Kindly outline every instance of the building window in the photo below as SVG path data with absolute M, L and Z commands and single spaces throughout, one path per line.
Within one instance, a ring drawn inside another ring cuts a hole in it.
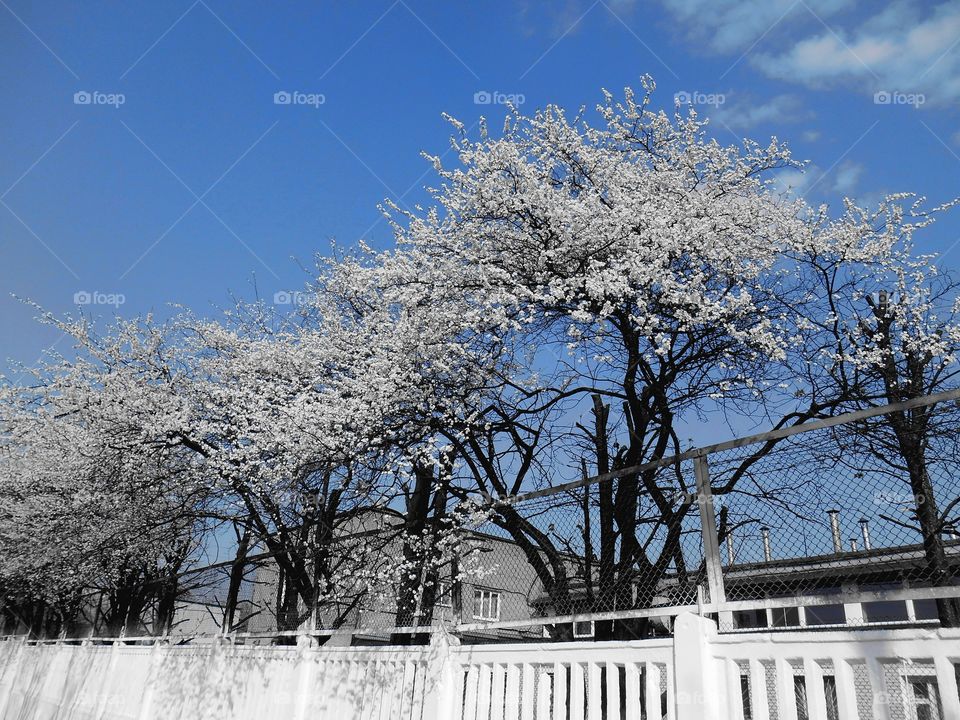
M 804 608 L 807 625 L 840 625 L 846 622 L 844 606 L 839 604 L 835 605 L 818 605 L 808 606 Z
M 895 601 L 880 600 L 861 603 L 864 620 L 869 623 L 890 622 L 901 622 L 909 620 L 906 601 Z M 899 590 L 903 587 L 903 583 L 894 583 L 882 583 L 860 584 L 858 589 L 862 592 L 882 592 Z
M 474 596 L 474 603 L 473 618 L 479 620 L 496 621 L 500 619 L 500 609 L 501 593 L 483 589 L 475 589 Z
M 913 601 L 916 620 L 939 620 L 939 612 L 937 606 L 936 600 L 930 599 L 918 599 Z
M 941 720 L 941 712 L 938 689 L 934 677 L 911 676 L 906 678 L 907 682 L 907 702 L 911 711 L 910 720 Z
M 734 626 L 739 629 L 762 628 L 767 627 L 767 615 L 765 609 L 755 609 L 757 610 L 735 611 L 733 614 Z
M 775 608 L 771 610 L 771 614 L 774 627 L 795 627 L 800 625 L 799 609 L 795 607 L 785 607 L 783 608 Z
M 590 638 L 594 636 L 594 621 L 578 621 L 573 623 L 573 634 L 574 638 Z
M 909 620 L 905 601 L 872 601 L 862 603 L 863 612 L 866 622 L 872 623 L 883 622 L 899 622 Z
M 441 608 L 452 608 L 452 584 L 448 581 L 440 581 L 438 584 L 435 605 Z

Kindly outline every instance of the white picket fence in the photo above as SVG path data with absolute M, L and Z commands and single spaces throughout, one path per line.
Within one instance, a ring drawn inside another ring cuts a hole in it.
M 0 718 L 15 720 L 191 720 L 203 718 L 260 718 L 358 720 L 894 720 L 960 720 L 957 669 L 960 662 L 960 631 L 913 629 L 719 635 L 712 621 L 686 614 L 677 619 L 674 638 L 626 643 L 549 643 L 459 646 L 444 639 L 424 648 L 337 648 L 238 646 L 222 643 L 191 646 L 33 644 L 17 641 L 0 642 Z

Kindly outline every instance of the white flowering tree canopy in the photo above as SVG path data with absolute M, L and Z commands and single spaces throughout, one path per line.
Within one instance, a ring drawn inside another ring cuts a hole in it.
M 616 408 L 610 423 L 612 462 L 622 467 L 661 457 L 678 447 L 678 424 L 695 413 L 731 403 L 751 403 L 775 422 L 797 422 L 830 410 L 851 387 L 850 376 L 883 362 L 886 354 L 924 347 L 945 366 L 954 363 L 959 331 L 931 309 L 928 259 L 910 257 L 911 236 L 935 217 L 910 195 L 891 196 L 872 212 L 848 202 L 838 217 L 777 190 L 776 172 L 798 164 L 780 141 L 720 145 L 697 114 L 654 110 L 651 79 L 640 93 L 606 94 L 596 113 L 569 114 L 553 105 L 526 117 L 511 109 L 499 134 L 482 125 L 474 138 L 454 119 L 453 165 L 426 154 L 437 175 L 430 209 L 386 206 L 396 246 L 380 253 L 365 247 L 322 260 L 303 314 L 283 317 L 256 303 L 214 322 L 184 314 L 162 324 L 151 319 L 120 320 L 102 335 L 88 319 L 49 320 L 75 340 L 75 358 L 52 358 L 35 373 L 30 387 L 1 386 L 0 489 L 7 508 L 0 529 L 0 576 L 41 576 L 50 588 L 72 562 L 87 583 L 124 557 L 146 557 L 164 543 L 162 533 L 140 533 L 141 525 L 187 532 L 184 516 L 243 523 L 275 555 L 305 603 L 368 579 L 372 564 L 358 551 L 320 586 L 308 563 L 318 563 L 318 541 L 297 533 L 321 511 L 350 524 L 366 508 L 403 510 L 414 465 L 450 459 L 454 480 L 441 497 L 451 504 L 477 491 L 506 496 L 550 482 L 583 459 L 580 419 L 591 396 Z M 409 516 L 405 558 L 376 565 L 379 581 L 422 572 L 415 546 L 450 547 L 470 515 L 430 525 Z M 890 284 L 900 351 L 878 342 L 876 321 L 855 311 L 875 289 Z M 518 515 L 498 518 L 534 560 L 551 550 Z M 637 482 L 635 492 L 658 492 L 652 478 Z M 442 528 L 446 538 L 422 537 L 426 527 Z

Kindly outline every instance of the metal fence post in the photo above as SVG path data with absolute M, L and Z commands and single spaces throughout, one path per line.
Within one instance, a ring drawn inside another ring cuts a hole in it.
M 708 461 L 705 454 L 699 454 L 694 459 L 696 486 L 696 499 L 700 516 L 703 547 L 711 605 L 718 606 L 726 601 L 715 512 L 710 482 Z M 720 617 L 721 621 L 727 621 L 731 618 Z

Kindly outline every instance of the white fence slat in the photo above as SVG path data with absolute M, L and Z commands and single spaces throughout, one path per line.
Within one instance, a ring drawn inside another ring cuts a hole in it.
M 587 698 L 588 720 L 603 720 L 601 698 L 601 669 L 599 663 L 591 661 L 588 665 L 588 687 Z
M 331 679 L 332 685 L 328 705 L 328 713 L 331 718 L 345 717 L 348 713 L 353 714 L 355 710 L 352 704 L 354 688 L 350 681 L 350 671 L 353 664 L 348 660 L 338 660 L 331 664 Z M 265 708 L 269 708 L 269 701 Z
M 667 720 L 676 720 L 676 699 L 675 670 L 672 661 L 666 663 L 664 667 L 667 679 L 666 686 L 667 698 L 666 707 L 667 711 L 666 716 Z
M 736 660 L 729 659 L 724 662 L 718 662 L 718 668 L 721 673 L 721 677 L 725 679 L 726 706 L 728 710 L 728 717 L 736 720 L 740 720 L 745 717 L 744 710 L 740 667 Z
M 349 677 L 350 663 L 338 660 L 332 664 L 332 675 L 333 687 L 329 697 L 328 713 L 331 718 L 341 718 L 354 711 L 348 704 L 348 694 L 352 687 L 349 683 Z
M 856 683 L 853 668 L 845 658 L 835 656 L 833 660 L 834 674 L 837 696 L 839 720 L 859 720 L 859 713 Z
M 957 676 L 953 664 L 948 657 L 938 654 L 934 659 L 938 687 L 942 705 L 944 720 L 960 720 L 960 694 L 958 690 Z
M 478 695 L 476 716 L 481 720 L 488 720 L 489 716 L 491 699 L 491 683 L 492 669 L 488 664 L 484 664 L 479 667 Z
M 567 714 L 567 671 L 566 666 L 558 662 L 554 663 L 553 686 L 553 720 L 566 720 Z
M 866 662 L 870 679 L 872 691 L 872 700 L 874 720 L 890 720 L 890 706 L 891 694 L 887 691 L 883 675 L 883 664 L 875 657 L 868 657 Z
M 391 716 L 392 710 L 391 706 L 393 693 L 393 681 L 394 675 L 392 662 L 378 662 L 376 665 L 376 675 L 374 681 L 374 693 L 378 695 L 379 705 L 379 720 L 391 720 Z
M 427 663 L 419 659 L 415 664 L 415 683 L 413 691 L 413 696 L 411 712 L 411 720 L 420 720 L 429 712 L 426 707 L 427 699 L 435 697 L 432 693 L 431 683 L 436 681 L 431 680 L 432 675 L 429 671 L 429 667 Z
M 392 688 L 391 679 L 393 675 L 391 669 L 393 664 L 387 661 L 385 662 L 377 662 L 375 665 L 375 673 L 373 681 L 373 691 L 374 695 L 377 699 L 378 714 L 379 720 L 390 720 Z
M 536 718 L 545 720 L 550 717 L 551 707 L 551 693 L 550 676 L 545 672 L 539 672 L 537 687 Z
M 776 670 L 777 703 L 779 720 L 798 720 L 794 681 L 794 673 L 791 665 L 786 658 L 776 658 L 775 662 Z
M 374 660 L 362 660 L 358 663 L 362 672 L 360 676 L 360 691 L 363 696 L 363 709 L 359 715 L 366 720 L 380 720 L 380 689 L 377 685 L 377 677 L 380 673 L 379 663 Z
M 437 669 L 428 666 L 427 673 L 428 682 L 440 684 L 432 690 L 430 685 L 425 687 L 425 692 L 429 696 L 433 694 L 437 695 L 440 702 L 435 709 L 435 714 L 430 715 L 428 720 L 436 720 L 448 716 L 452 713 L 460 710 L 466 693 L 467 666 L 452 661 L 448 678 L 443 677 L 442 671 L 438 673 Z M 452 683 L 452 692 L 448 698 L 444 699 L 442 695 L 444 691 L 443 684 L 445 680 Z
M 606 697 L 607 703 L 605 716 L 619 720 L 620 716 L 620 683 L 619 666 L 611 662 L 606 662 Z
M 313 667 L 313 676 L 314 680 L 309 687 L 309 692 L 304 704 L 304 717 L 310 717 L 314 713 L 319 713 L 319 717 L 326 717 L 330 703 L 330 694 L 334 688 L 330 676 L 332 668 L 332 662 L 308 655 L 302 662 L 312 663 Z
M 476 720 L 477 716 L 477 706 L 479 675 L 479 668 L 475 665 L 470 665 L 467 671 L 465 695 L 464 697 L 463 720 Z
M 822 667 L 817 660 L 808 656 L 804 658 L 804 675 L 807 695 L 808 715 L 811 720 L 827 720 L 827 715 Z
M 504 720 L 504 707 L 506 674 L 504 665 L 500 663 L 496 663 L 493 667 L 492 676 L 491 707 L 491 720 Z
M 625 716 L 626 720 L 641 720 L 640 695 L 640 674 L 637 662 L 628 662 L 625 666 Z M 648 720 L 659 720 L 659 717 L 651 717 L 648 712 Z
M 404 701 L 408 685 L 407 685 L 406 662 L 401 655 L 393 665 L 394 672 L 392 676 L 393 690 L 391 701 L 391 720 L 396 720 L 403 717 L 404 713 Z
M 397 718 L 401 720 L 407 720 L 412 715 L 412 704 L 413 692 L 416 685 L 415 680 L 416 666 L 414 661 L 408 659 L 402 662 L 402 681 L 400 685 L 400 701 L 397 708 L 398 712 Z
M 534 667 L 529 663 L 524 663 L 522 667 L 521 708 L 521 720 L 533 720 L 534 716 L 535 684 L 535 678 Z
M 376 720 L 379 716 L 379 698 L 374 688 L 374 682 L 377 672 L 375 667 L 376 663 L 367 661 L 358 661 L 357 666 L 359 671 L 358 675 L 360 684 L 358 691 L 361 698 L 361 706 L 358 715 L 362 720 Z
M 519 720 L 520 714 L 520 669 L 518 665 L 514 663 L 510 663 L 506 669 L 507 678 L 505 696 L 505 720 Z
M 364 697 L 362 692 L 364 676 L 363 668 L 360 663 L 353 659 L 349 659 L 347 663 L 346 674 L 346 686 L 344 690 L 343 706 L 345 715 L 349 714 L 355 717 L 362 717 L 362 709 Z
M 586 717 L 585 712 L 585 679 L 583 665 L 577 662 L 571 663 L 570 694 L 570 718 L 573 720 L 581 720 Z
M 769 706 L 765 667 L 759 660 L 753 659 L 749 661 L 749 680 L 751 711 L 752 720 L 769 720 Z
M 643 676 L 644 688 L 644 701 L 647 720 L 660 720 L 661 714 L 660 666 L 655 663 L 649 661 L 644 664 Z
M 104 717 L 107 713 L 107 707 L 111 696 L 109 683 L 114 671 L 117 660 L 118 651 L 121 644 L 118 640 L 111 645 L 108 667 L 102 679 L 101 697 L 98 705 L 96 717 Z M 220 663 L 220 653 L 218 653 L 212 659 L 212 663 Z

